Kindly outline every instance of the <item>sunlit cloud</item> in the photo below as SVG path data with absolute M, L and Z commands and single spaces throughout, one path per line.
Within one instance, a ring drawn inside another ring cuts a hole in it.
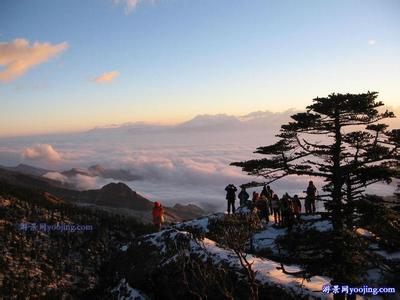
M 16 39 L 11 42 L 4 42 L 0 43 L 0 65 L 5 69 L 0 72 L 0 82 L 7 82 L 17 78 L 23 75 L 31 68 L 42 63 L 46 62 L 58 54 L 59 54 L 68 48 L 68 44 L 65 42 L 58 44 L 42 43 L 36 42 L 30 45 L 29 41 L 25 39 Z
M 368 44 L 372 46 L 373 45 L 375 45 L 377 41 L 374 39 L 369 39 L 368 42 Z
M 110 71 L 112 72 L 107 72 L 93 79 L 97 83 L 103 84 L 101 83 L 108 83 L 112 82 L 114 78 L 118 77 L 121 74 L 117 71 Z
M 52 145 L 48 144 L 37 144 L 30 147 L 28 147 L 24 149 L 23 153 L 23 157 L 26 159 L 32 160 L 47 161 L 53 162 L 60 161 L 61 159 L 61 155 L 54 149 Z

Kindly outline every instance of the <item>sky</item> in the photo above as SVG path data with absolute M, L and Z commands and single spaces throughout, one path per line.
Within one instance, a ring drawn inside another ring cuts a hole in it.
M 0 4 L 0 137 L 80 131 L 98 126 L 140 121 L 167 124 L 178 123 L 200 114 L 220 114 L 243 115 L 257 110 L 279 112 L 292 108 L 302 109 L 318 96 L 325 96 L 333 92 L 351 92 L 379 91 L 381 101 L 392 107 L 400 107 L 400 2 L 396 0 L 366 1 L 290 1 L 160 0 L 34 1 L 2 0 Z

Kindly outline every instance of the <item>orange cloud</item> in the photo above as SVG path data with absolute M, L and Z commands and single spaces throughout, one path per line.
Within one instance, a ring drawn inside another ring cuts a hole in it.
M 30 147 L 28 147 L 24 149 L 23 153 L 23 157 L 32 160 L 54 161 L 58 161 L 61 160 L 61 155 L 54 149 L 52 145 L 48 144 L 37 144 Z
M 120 75 L 121 74 L 117 71 L 110 71 L 112 72 L 107 72 L 93 79 L 97 83 L 107 83 L 112 82 L 112 80 Z
M 0 82 L 8 82 L 23 75 L 31 68 L 39 64 L 46 62 L 50 59 L 68 48 L 68 44 L 65 42 L 59 44 L 53 45 L 49 43 L 42 43 L 36 42 L 31 45 L 29 43 L 26 39 L 16 39 L 13 41 L 0 43 L 0 66 L 4 66 L 5 70 L 0 72 Z

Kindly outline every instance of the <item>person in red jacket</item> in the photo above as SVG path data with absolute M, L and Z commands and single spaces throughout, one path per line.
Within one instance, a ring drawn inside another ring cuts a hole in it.
M 153 210 L 152 213 L 153 219 L 153 223 L 158 231 L 162 230 L 161 229 L 161 227 L 164 221 L 164 210 L 160 202 L 156 201 L 154 204 Z

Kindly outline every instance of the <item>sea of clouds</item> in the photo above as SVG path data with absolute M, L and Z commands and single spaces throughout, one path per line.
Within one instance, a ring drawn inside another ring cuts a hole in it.
M 223 210 L 226 204 L 224 187 L 231 183 L 238 185 L 255 180 L 262 181 L 262 178 L 254 178 L 243 173 L 240 168 L 229 166 L 231 162 L 255 158 L 253 151 L 259 146 L 267 145 L 275 141 L 280 125 L 288 121 L 293 110 L 280 113 L 259 112 L 240 117 L 222 115 L 212 116 L 199 116 L 188 122 L 175 126 L 158 126 L 142 124 L 129 124 L 104 128 L 97 128 L 87 132 L 70 134 L 9 138 L 0 140 L 0 165 L 13 166 L 22 163 L 50 170 L 45 176 L 62 182 L 68 182 L 80 189 L 93 189 L 98 188 L 115 180 L 88 176 L 80 174 L 72 177 L 67 177 L 59 172 L 72 168 L 86 168 L 93 165 L 99 164 L 106 168 L 127 169 L 142 179 L 126 182 L 130 187 L 151 200 L 159 200 L 168 205 L 193 203 L 212 210 Z M 309 177 L 292 177 L 272 184 L 272 188 L 280 195 L 286 192 L 302 195 L 309 179 L 313 179 L 320 188 L 323 184 L 320 180 Z M 396 186 L 377 185 L 371 188 L 371 192 L 386 195 L 392 194 Z

